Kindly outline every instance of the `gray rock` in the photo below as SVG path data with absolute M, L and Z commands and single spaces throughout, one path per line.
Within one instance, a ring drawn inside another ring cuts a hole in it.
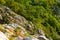
M 31 39 L 34 40 L 38 40 L 40 39 L 34 38 Z
M 40 35 L 38 39 L 41 40 L 50 40 L 45 37 L 46 36 Z
M 27 37 L 22 40 L 32 40 L 32 38 L 28 37 Z
M 22 40 L 39 40 L 36 38 L 27 37 Z
M 18 27 L 19 27 L 19 25 L 15 23 L 11 24 L 12 23 L 5 25 L 5 28 L 10 29 L 14 29 Z
M 45 35 L 43 31 L 40 29 L 37 30 L 37 31 L 39 35 Z
M 14 39 L 16 40 L 22 40 L 24 39 L 20 36 L 16 38 Z
M 18 27 L 19 25 L 15 23 L 11 24 L 8 24 L 8 26 L 10 26 L 14 28 Z

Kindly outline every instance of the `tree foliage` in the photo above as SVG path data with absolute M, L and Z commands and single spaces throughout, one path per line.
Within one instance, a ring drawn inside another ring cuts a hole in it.
M 59 23 L 60 18 L 59 20 L 60 17 L 57 16 L 60 16 L 60 5 L 59 7 L 60 4 L 58 0 L 0 0 L 0 4 L 2 4 L 9 7 L 10 8 L 15 12 L 20 15 L 24 16 L 27 20 L 32 21 L 35 25 L 36 29 L 40 28 L 41 29 L 47 34 L 45 35 L 54 39 L 54 40 L 58 40 L 58 37 L 55 35 L 60 35 L 60 24 L 59 26 L 60 22 Z M 46 30 L 46 28 L 47 28 L 47 29 Z M 60 40 L 60 39 L 59 38 L 59 40 Z

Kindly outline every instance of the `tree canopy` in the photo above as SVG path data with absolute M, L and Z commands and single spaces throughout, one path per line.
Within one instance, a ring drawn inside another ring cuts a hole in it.
M 27 20 L 32 21 L 35 25 L 35 30 L 37 30 L 38 28 L 42 29 L 45 33 L 47 37 L 51 37 L 53 40 L 60 40 L 60 38 L 56 35 L 59 35 L 60 37 L 60 21 L 59 23 L 60 17 L 60 5 L 59 0 L 0 0 L 0 4 L 7 6 L 13 10 L 15 12 L 20 15 L 24 16 Z M 35 32 L 36 32 L 37 31 L 35 31 Z

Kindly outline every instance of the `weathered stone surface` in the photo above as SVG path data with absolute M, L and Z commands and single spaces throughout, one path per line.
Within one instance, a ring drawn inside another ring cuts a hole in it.
M 8 39 L 5 34 L 0 31 L 0 40 L 8 40 Z

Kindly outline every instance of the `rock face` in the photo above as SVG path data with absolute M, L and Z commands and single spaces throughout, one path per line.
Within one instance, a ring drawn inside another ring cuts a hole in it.
M 13 11 L 11 11 L 12 10 L 5 6 L 0 5 L 0 23 L 1 23 L 0 29 L 2 32 L 0 32 L 0 37 L 2 37 L 4 40 L 6 39 L 7 40 L 9 39 L 9 40 L 49 40 L 45 37 L 45 34 L 43 33 L 43 31 L 41 31 L 40 29 L 38 29 L 38 34 L 37 35 L 34 34 L 33 35 L 31 35 L 33 33 L 31 31 L 34 30 L 34 24 L 32 22 L 27 21 L 25 18 L 15 13 Z M 1 33 L 4 37 L 1 36 Z M 4 34 L 2 32 L 4 32 Z M 30 36 L 29 38 L 28 36 Z M 28 36 L 27 36 L 28 33 Z M 2 26 L 2 28 L 1 27 Z M 4 35 L 4 34 L 6 34 Z M 5 35 L 7 35 L 5 36 Z M 6 37 L 6 36 L 8 36 Z M 5 38 L 5 39 L 4 38 Z M 13 39 L 12 39 L 13 38 Z
M 8 39 L 5 34 L 0 31 L 0 40 L 8 40 Z

